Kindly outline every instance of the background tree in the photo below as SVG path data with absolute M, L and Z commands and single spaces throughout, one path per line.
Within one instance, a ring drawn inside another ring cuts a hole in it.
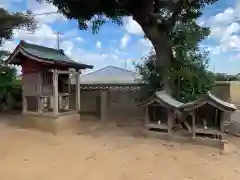
M 11 13 L 6 10 L 2 8 L 0 8 L 0 44 L 1 46 L 3 42 L 12 38 L 14 28 L 15 29 L 23 29 L 23 28 L 27 30 L 32 31 L 36 28 L 36 23 L 32 15 L 31 16 L 31 12 L 23 13 L 18 13 L 20 12 L 15 13 Z
M 199 44 L 204 38 L 210 34 L 209 29 L 198 25 L 194 19 L 193 21 L 176 25 L 172 32 L 168 33 L 171 40 L 175 54 L 175 61 L 171 65 L 168 77 L 171 78 L 173 85 L 173 90 L 172 95 L 180 101 L 185 102 L 195 100 L 196 98 L 210 90 L 214 86 L 214 81 L 213 74 L 207 70 L 208 66 L 208 53 L 200 51 Z M 161 90 L 163 86 L 158 83 L 164 75 L 161 69 L 157 68 L 154 64 L 156 57 L 155 53 L 151 53 L 148 57 L 144 58 L 144 64 L 136 64 L 136 68 L 142 76 L 144 81 L 146 84 L 143 91 L 147 96 L 152 95 L 153 92 L 157 90 Z
M 213 75 L 215 80 L 218 81 L 239 81 L 240 79 L 240 78 L 239 74 L 234 75 L 230 75 L 225 73 L 216 73 Z
M 168 35 L 174 28 L 176 23 L 187 23 L 201 16 L 201 10 L 207 5 L 212 4 L 218 0 L 90 0 L 41 0 L 36 0 L 40 2 L 45 1 L 51 3 L 57 7 L 61 13 L 70 19 L 77 19 L 80 29 L 88 29 L 88 20 L 93 20 L 92 27 L 95 33 L 106 21 L 110 19 L 121 26 L 123 16 L 132 16 L 141 26 L 146 36 L 153 44 L 156 55 L 156 59 L 155 64 L 163 70 L 167 72 L 171 64 L 172 59 L 172 45 Z M 162 81 L 163 81 L 164 89 L 170 90 L 167 76 L 163 76 Z
M 1 48 L 4 42 L 11 39 L 13 35 L 14 29 L 25 29 L 29 31 L 33 31 L 36 27 L 36 23 L 33 17 L 30 12 L 25 13 L 11 13 L 6 10 L 2 8 L 0 8 L 0 48 Z M 3 100 L 6 96 L 6 94 L 11 86 L 12 81 L 15 79 L 17 71 L 15 67 L 12 67 L 6 64 L 5 65 L 5 60 L 9 54 L 9 52 L 2 49 L 0 49 L 0 100 L 4 101 Z

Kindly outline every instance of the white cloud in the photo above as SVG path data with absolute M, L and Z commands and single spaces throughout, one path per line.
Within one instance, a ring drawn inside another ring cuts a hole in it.
M 103 44 L 99 41 L 97 41 L 96 46 L 96 47 L 100 49 L 102 45 Z
M 35 40 L 38 39 L 56 39 L 56 35 L 54 35 L 54 32 L 51 27 L 45 24 L 39 24 L 38 27 L 35 32 L 29 32 L 23 29 L 19 30 L 14 30 L 14 37 L 17 39 Z
M 145 56 L 149 54 L 153 49 L 152 43 L 147 39 L 142 38 L 142 40 L 141 38 L 138 42 L 138 47 L 140 53 L 141 51 L 141 56 Z
M 80 42 L 84 42 L 84 39 L 81 37 L 79 36 L 75 39 Z
M 19 30 L 14 30 L 14 34 L 13 38 L 17 40 L 24 40 L 30 43 L 38 44 L 41 45 L 56 48 L 57 46 L 57 37 L 55 33 L 54 32 L 51 27 L 45 24 L 39 24 L 39 26 L 37 30 L 34 33 L 30 32 L 27 31 L 23 29 Z M 60 39 L 61 41 L 61 38 Z
M 83 63 L 89 64 L 94 66 L 94 69 L 92 70 L 86 70 L 85 74 L 87 72 L 88 72 L 101 68 L 106 67 L 104 66 L 111 65 L 120 67 L 124 67 L 124 62 L 122 58 L 113 52 L 103 53 L 95 53 L 85 50 L 74 45 L 72 49 L 70 54 L 68 54 L 72 59 L 77 61 Z M 128 68 L 130 66 L 129 64 Z M 79 56 L 80 55 L 82 56 Z
M 10 52 L 11 52 L 15 49 L 17 45 L 16 41 L 6 41 L 2 46 L 0 49 L 3 50 Z M 11 65 L 17 69 L 17 74 L 21 74 L 21 66 Z
M 239 61 L 240 59 L 240 53 L 239 53 L 235 55 L 230 58 L 229 61 Z
M 226 26 L 219 26 L 211 29 L 211 36 L 214 37 L 219 37 L 217 38 L 221 37 L 219 38 L 228 37 L 232 35 L 232 34 L 240 32 L 240 27 L 239 23 L 235 22 L 231 23 L 230 25 Z
M 240 1 L 236 0 L 236 4 L 232 7 L 230 7 L 226 8 L 223 12 L 219 13 L 214 16 L 210 18 L 210 25 L 213 26 L 221 26 L 228 25 L 234 22 L 236 22 L 240 20 Z
M 3 45 L 1 49 L 11 52 L 14 50 L 17 45 L 18 44 L 14 41 L 6 41 Z
M 65 41 L 61 42 L 60 48 L 63 49 L 66 55 L 71 56 L 72 52 L 73 54 L 74 43 L 71 41 Z
M 121 46 L 119 47 L 124 48 L 126 48 L 128 43 L 129 43 L 130 39 L 130 36 L 127 34 L 125 34 L 121 39 Z
M 72 38 L 78 36 L 79 30 L 77 29 L 73 29 L 65 32 L 63 32 L 63 38 Z
M 79 36 L 79 31 L 81 30 L 77 29 L 73 29 L 68 31 L 67 31 L 62 34 L 62 39 L 66 40 L 67 39 L 72 39 L 80 42 L 84 42 L 84 39 L 83 38 Z
M 9 1 L 7 0 L 0 0 L 0 8 L 4 8 L 7 9 L 8 4 L 9 6 Z
M 234 22 L 228 26 L 227 27 L 225 33 L 230 34 L 236 33 L 239 32 L 240 28 L 240 27 L 239 23 L 235 22 Z
M 28 0 L 27 3 L 27 10 L 29 10 L 33 12 L 33 14 L 38 14 L 47 13 L 56 12 L 58 11 L 57 7 L 56 7 L 50 3 L 42 2 L 43 3 L 38 3 L 34 0 Z M 59 13 L 54 13 L 52 14 L 40 15 L 36 16 L 37 21 L 41 22 L 42 23 L 52 23 L 58 21 L 63 21 L 67 19 L 61 14 Z
M 115 49 L 111 50 L 107 50 L 103 53 L 94 53 L 90 51 L 80 48 L 78 42 L 82 42 L 85 40 L 79 36 L 79 29 L 74 29 L 69 31 L 63 32 L 63 35 L 60 36 L 60 48 L 64 50 L 66 54 L 74 60 L 84 63 L 93 65 L 97 68 L 101 68 L 108 65 L 112 65 L 120 67 L 124 67 L 124 59 L 130 59 L 128 54 L 123 54 L 126 52 L 122 50 L 115 53 Z M 34 33 L 28 32 L 24 29 L 18 30 L 14 30 L 13 41 L 8 41 L 2 46 L 6 50 L 13 51 L 17 44 L 18 40 L 24 40 L 30 43 L 49 47 L 56 48 L 57 42 L 57 38 L 50 23 L 65 20 L 62 16 L 58 14 L 53 15 L 46 15 L 37 17 L 38 22 L 38 27 Z M 56 10 L 56 8 L 50 4 L 42 3 L 44 4 L 38 4 L 34 1 L 28 0 L 27 9 L 31 10 L 35 13 L 50 12 Z M 126 46 L 129 41 L 130 35 L 124 35 L 122 42 L 123 46 Z M 95 45 L 99 48 L 102 48 L 102 43 L 98 40 Z M 140 33 L 130 28 L 130 32 L 137 34 Z M 130 27 L 134 27 L 130 21 Z M 128 68 L 132 66 L 131 64 L 128 64 Z M 0 0 L 0 4 L 3 2 Z M 130 63 L 130 61 L 127 62 Z
M 24 9 L 24 13 L 25 12 L 28 10 L 30 10 L 33 14 L 37 14 L 36 15 L 35 17 L 38 22 L 43 23 L 52 23 L 57 21 L 60 22 L 66 20 L 66 19 L 62 14 L 58 13 L 58 9 L 57 7 L 50 3 L 47 3 L 44 1 L 41 3 L 36 2 L 36 0 L 0 0 L 0 7 L 2 8 L 9 9 L 9 7 L 15 5 L 20 5 L 15 3 L 19 3 L 24 4 L 26 3 L 26 9 Z M 49 14 L 43 14 L 45 13 L 51 13 Z M 57 13 L 55 13 L 56 11 Z
M 240 26 L 239 22 L 240 18 L 240 1 L 237 1 L 237 4 L 233 7 L 229 7 L 227 8 L 222 12 L 214 16 L 209 18 L 210 19 L 207 23 L 211 28 L 211 34 L 209 37 L 210 40 L 214 40 L 217 44 L 215 47 L 211 47 L 210 50 L 213 55 L 216 55 L 227 52 L 240 52 Z
M 235 50 L 240 51 L 240 36 L 238 35 L 234 35 L 227 37 L 223 38 L 220 40 L 221 46 L 227 49 L 228 50 Z
M 228 23 L 233 21 L 235 17 L 235 10 L 231 7 L 227 8 L 224 12 L 220 13 L 219 13 L 212 18 L 212 22 L 215 23 L 222 23 L 220 24 L 224 23 Z
M 13 39 L 13 41 L 7 41 L 3 46 L 3 47 L 8 49 L 13 50 L 13 48 L 16 44 L 16 40 L 24 40 L 30 43 L 56 48 L 57 42 L 57 38 L 53 31 L 51 27 L 45 24 L 39 24 L 38 27 L 35 32 L 29 32 L 23 29 L 14 30 Z
M 133 19 L 132 17 L 124 17 L 123 19 L 124 25 L 124 29 L 130 34 L 138 35 L 143 36 L 144 34 L 144 33 L 140 25 L 134 20 Z
M 207 50 L 213 55 L 218 55 L 226 51 L 225 50 L 223 47 L 219 46 L 214 46 L 216 47 L 208 47 Z
M 210 38 L 213 38 L 217 40 L 219 44 L 219 45 L 211 49 L 212 53 L 214 54 L 218 54 L 223 53 L 229 51 L 240 51 L 240 37 L 239 35 L 240 31 L 240 27 L 239 23 L 235 22 L 234 22 L 229 25 L 224 27 L 217 27 L 213 29 L 212 30 Z

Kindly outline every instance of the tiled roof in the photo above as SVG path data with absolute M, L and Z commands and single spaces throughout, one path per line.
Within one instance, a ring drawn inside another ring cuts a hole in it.
M 32 59 L 37 60 L 42 60 L 57 64 L 62 64 L 62 63 L 73 67 L 80 68 L 84 68 L 82 69 L 88 68 L 92 68 L 93 66 L 80 63 L 77 62 L 71 59 L 66 55 L 65 55 L 63 50 L 59 50 L 42 46 L 37 45 L 28 43 L 24 41 L 21 41 L 20 43 L 14 51 L 10 56 L 8 60 L 9 63 L 13 63 L 16 61 L 15 58 L 15 57 L 19 52 L 26 56 L 28 56 Z
M 64 54 L 63 50 L 59 50 L 42 46 L 37 45 L 33 44 L 30 44 L 23 41 L 21 44 L 21 48 L 27 52 L 28 53 L 37 57 L 44 59 L 46 59 L 54 61 L 59 61 L 76 62 L 72 60 L 69 57 Z

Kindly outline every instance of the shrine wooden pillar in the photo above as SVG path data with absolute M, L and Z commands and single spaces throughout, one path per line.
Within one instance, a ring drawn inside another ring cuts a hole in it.
M 167 110 L 168 112 L 168 135 L 171 135 L 172 134 L 173 120 L 173 114 L 172 110 Z
M 149 123 L 149 107 L 147 105 L 145 112 L 145 125 L 147 126 Z
M 54 116 L 57 116 L 59 112 L 59 108 L 58 95 L 58 74 L 56 69 L 54 69 L 53 72 L 53 112 Z
M 79 113 L 80 111 L 80 97 L 81 99 L 80 94 L 80 76 L 81 72 L 79 71 L 77 71 L 75 75 L 76 75 L 76 109 Z
M 196 136 L 196 114 L 197 116 L 196 111 L 192 113 L 192 137 L 195 138 Z
M 24 83 L 22 86 L 22 113 L 25 114 L 27 113 L 27 108 L 28 110 L 27 104 L 27 100 L 24 89 Z
M 42 84 L 43 86 L 42 82 L 43 84 L 42 76 L 41 72 L 38 72 L 37 77 L 37 93 L 36 91 L 37 95 L 37 105 L 38 103 L 37 107 L 37 111 L 38 113 L 42 113 L 42 111 L 44 108 L 42 94 Z
M 227 112 L 223 112 L 221 113 L 220 122 L 220 126 L 221 136 L 221 140 L 224 140 L 224 121 L 227 119 L 225 119 L 228 115 L 228 113 Z

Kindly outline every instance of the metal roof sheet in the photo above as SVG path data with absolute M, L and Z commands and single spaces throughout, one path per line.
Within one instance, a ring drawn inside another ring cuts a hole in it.
M 123 84 L 121 85 L 128 84 L 139 84 L 141 83 L 141 79 L 140 76 L 138 76 L 136 72 L 131 71 L 117 67 L 113 66 L 108 66 L 104 68 L 103 68 L 88 74 L 82 76 L 80 81 L 82 85 L 83 84 Z

